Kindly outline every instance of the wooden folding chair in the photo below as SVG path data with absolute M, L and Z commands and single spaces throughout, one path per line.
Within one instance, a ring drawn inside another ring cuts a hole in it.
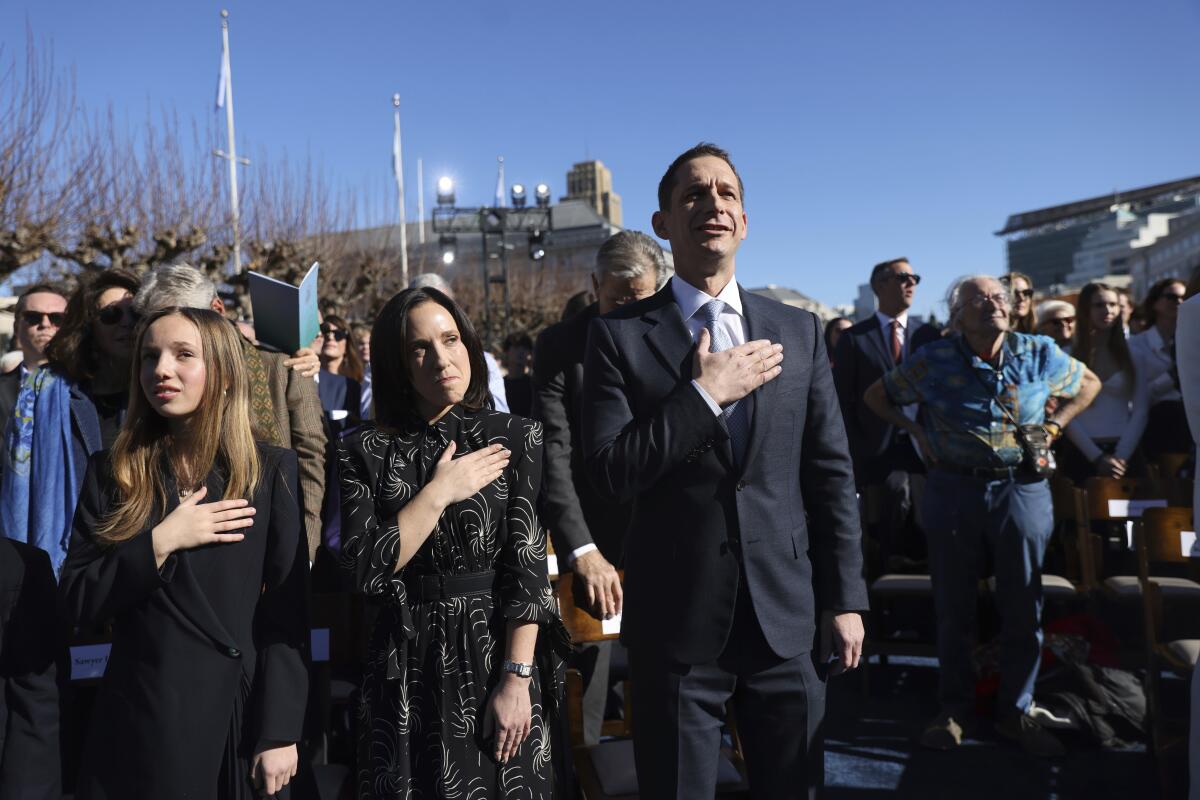
M 586 745 L 583 740 L 583 677 L 577 669 L 567 669 L 566 701 L 573 758 L 580 787 L 586 800 L 636 800 L 639 796 L 632 741 L 634 718 L 630 681 L 626 681 L 624 688 L 624 720 L 605 720 L 601 730 L 603 740 L 594 745 Z M 577 644 L 618 639 L 618 630 L 605 630 L 604 624 L 576 605 L 573 590 L 573 574 L 566 572 L 560 575 L 556 588 L 560 614 L 573 642 Z M 717 798 L 748 798 L 744 763 L 731 707 L 729 716 L 735 747 L 721 752 L 718 768 Z
M 1183 489 L 1179 481 L 1096 478 L 1089 479 L 1086 486 L 1087 510 L 1091 530 L 1100 529 L 1103 542 L 1100 561 L 1097 565 L 1098 574 L 1103 576 L 1101 584 L 1108 595 L 1116 600 L 1136 600 L 1142 595 L 1141 585 L 1136 574 L 1119 574 L 1120 570 L 1107 570 L 1103 562 L 1112 561 L 1111 554 L 1120 552 L 1127 547 L 1128 523 L 1135 522 L 1153 507 L 1168 507 Z M 1167 594 L 1200 598 L 1200 583 L 1186 578 L 1171 576 L 1155 577 L 1161 590 Z
M 1164 606 L 1178 597 L 1164 591 L 1163 578 L 1155 576 L 1157 572 L 1176 571 L 1190 573 L 1193 578 L 1200 578 L 1200 549 L 1197 545 L 1191 508 L 1178 507 L 1148 508 L 1135 528 L 1135 539 L 1145 632 L 1147 715 L 1152 750 L 1157 760 L 1164 796 L 1171 796 L 1170 773 L 1166 766 L 1167 755 L 1186 742 L 1186 724 L 1182 727 L 1183 735 L 1176 734 L 1162 712 L 1160 675 L 1164 668 L 1182 678 L 1189 678 L 1200 656 L 1200 638 L 1163 640 Z M 1200 637 L 1200 624 L 1193 632 Z

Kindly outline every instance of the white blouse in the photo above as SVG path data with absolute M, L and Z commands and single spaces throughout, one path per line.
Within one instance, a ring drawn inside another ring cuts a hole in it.
M 1142 374 L 1135 361 L 1133 374 L 1125 370 L 1116 371 L 1103 381 L 1101 388 L 1093 402 L 1076 416 L 1067 427 L 1065 432 L 1069 440 L 1092 462 L 1103 452 L 1097 443 L 1116 441 L 1117 445 L 1114 455 L 1123 460 L 1130 458 L 1140 441 L 1148 419 L 1150 393 L 1148 383 L 1139 379 Z

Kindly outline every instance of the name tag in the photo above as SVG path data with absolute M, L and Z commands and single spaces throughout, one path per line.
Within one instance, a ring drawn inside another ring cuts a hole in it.
M 1137 500 L 1108 500 L 1108 512 L 1111 517 L 1140 518 L 1147 508 L 1168 507 L 1167 499 L 1141 499 Z
M 559 569 L 556 555 L 551 553 L 552 554 L 547 554 L 547 568 L 549 577 L 553 578 L 559 576 Z
M 71 647 L 71 670 L 70 677 L 72 681 L 77 680 L 96 679 L 102 677 L 106 669 L 107 663 L 111 649 L 111 644 L 103 643 L 102 644 L 86 645 Z
M 602 633 L 605 635 L 619 634 L 621 627 L 621 615 L 617 615 L 610 619 L 601 620 Z
M 1197 547 L 1197 534 L 1193 531 L 1181 531 L 1180 535 L 1181 543 L 1181 555 L 1188 558 L 1200 558 L 1200 548 Z

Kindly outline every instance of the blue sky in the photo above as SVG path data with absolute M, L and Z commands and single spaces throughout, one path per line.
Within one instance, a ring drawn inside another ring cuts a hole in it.
M 381 199 L 390 188 L 391 94 L 401 92 L 411 219 L 417 156 L 424 158 L 427 200 L 439 173 L 457 177 L 460 203 L 486 203 L 495 188 L 495 155 L 504 154 L 509 181 L 548 182 L 560 196 L 569 165 L 590 155 L 612 168 L 627 227 L 648 229 L 658 178 L 675 154 L 701 139 L 729 148 L 746 183 L 749 237 L 738 257 L 743 284 L 782 283 L 829 303 L 848 302 L 874 262 L 903 253 L 924 277 L 916 308 L 927 311 L 956 274 L 1003 269 L 1003 241 L 993 235 L 1009 213 L 1200 173 L 1200 110 L 1194 52 L 1200 36 L 1200 4 L 1194 0 L 945 2 L 626 2 L 442 2 L 266 0 L 202 1 L 1 0 L 0 38 L 9 54 L 22 52 L 26 20 L 40 43 L 53 45 L 58 64 L 75 66 L 79 99 L 97 111 L 109 102 L 134 124 L 163 107 L 203 122 L 212 119 L 220 48 L 219 9 L 229 7 L 239 146 L 250 153 L 301 160 L 309 155 L 337 181 Z

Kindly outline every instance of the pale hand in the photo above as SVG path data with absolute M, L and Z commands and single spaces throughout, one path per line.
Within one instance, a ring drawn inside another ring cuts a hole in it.
M 298 747 L 294 743 L 275 747 L 268 747 L 255 754 L 251 768 L 251 780 L 262 796 L 272 796 L 282 790 L 297 773 L 298 765 Z
M 249 527 L 256 512 L 245 499 L 234 499 L 202 504 L 199 502 L 207 495 L 207 487 L 202 487 L 189 495 L 151 531 L 152 541 L 159 568 L 171 553 L 211 544 L 239 542 L 244 539 L 244 534 L 236 531 Z
M 440 506 L 446 507 L 469 498 L 501 476 L 508 465 L 511 452 L 498 443 L 453 460 L 456 449 L 456 442 L 450 442 L 436 464 L 433 477 L 428 486 Z
M 522 742 L 527 738 L 531 730 L 532 714 L 529 685 L 531 680 L 506 672 L 489 699 L 483 723 L 482 732 L 485 739 L 494 734 L 494 755 L 498 763 L 503 764 L 516 755 Z
M 589 604 L 588 613 L 600 619 L 610 619 L 622 613 L 623 601 L 623 592 L 618 571 L 601 554 L 597 549 L 583 554 L 576 559 L 570 568 L 577 580 L 582 582 Z
M 783 359 L 782 345 L 765 340 L 756 340 L 716 353 L 710 352 L 711 338 L 707 328 L 703 328 L 698 336 L 693 366 L 693 377 L 718 406 L 724 407 L 745 397 L 760 386 L 778 376 L 782 370 L 781 363 Z
M 1095 468 L 1098 476 L 1115 478 L 1119 479 L 1125 475 L 1127 468 L 1127 461 L 1108 454 L 1102 454 L 1095 462 Z
M 314 377 L 320 370 L 320 361 L 318 356 L 312 348 L 304 347 L 295 352 L 292 357 L 283 361 L 283 367 L 291 369 L 303 377 L 308 378 Z
M 822 658 L 823 662 L 830 655 L 835 656 L 837 660 L 830 670 L 830 675 L 837 675 L 858 667 L 861 661 L 865 632 L 861 615 L 854 612 L 837 613 L 825 612 L 822 618 Z

